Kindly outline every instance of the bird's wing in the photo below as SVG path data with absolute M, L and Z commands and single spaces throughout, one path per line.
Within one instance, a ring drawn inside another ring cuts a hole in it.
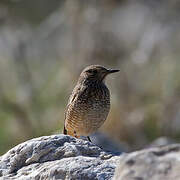
M 67 131 L 65 127 L 65 122 L 67 117 L 67 113 L 70 108 L 69 107 L 73 102 L 75 99 L 79 98 L 83 95 L 87 88 L 86 86 L 76 86 L 73 91 L 69 98 L 68 103 L 66 108 L 65 113 L 64 125 L 63 134 L 67 134 Z
M 72 102 L 76 99 L 83 98 L 81 97 L 85 94 L 87 94 L 87 90 L 88 90 L 87 86 L 76 86 L 73 91 L 69 99 L 68 104 L 67 106 L 72 103 L 74 103 Z

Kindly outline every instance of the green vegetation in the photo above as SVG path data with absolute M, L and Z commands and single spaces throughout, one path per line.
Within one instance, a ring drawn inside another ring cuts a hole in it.
M 102 1 L 104 2 L 75 0 L 59 1 L 36 1 L 13 1 L 0 1 L 0 155 L 11 147 L 30 138 L 56 133 L 60 133 L 63 127 L 64 113 L 68 98 L 76 82 L 81 70 L 89 64 L 99 64 L 109 67 L 121 69 L 120 73 L 112 77 L 107 78 L 107 84 L 111 90 L 112 107 L 107 121 L 102 130 L 120 141 L 126 141 L 132 149 L 136 149 L 148 144 L 159 136 L 168 136 L 178 140 L 180 136 L 180 53 L 179 49 L 180 45 L 179 17 L 180 13 L 178 5 L 170 1 L 149 3 L 137 1 Z

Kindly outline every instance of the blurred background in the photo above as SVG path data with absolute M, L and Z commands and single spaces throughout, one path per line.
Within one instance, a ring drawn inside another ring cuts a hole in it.
M 100 131 L 117 142 L 124 142 L 128 147 L 129 151 L 145 147 L 159 137 L 167 137 L 177 142 L 180 137 L 180 26 L 180 1 L 176 0 L 159 1 L 129 0 L 93 0 L 89 1 L 79 0 L 0 0 L 0 7 L 0 155 L 10 148 L 25 140 L 44 135 L 48 135 L 62 132 L 65 107 L 72 90 L 82 69 L 88 65 L 99 64 L 109 68 L 119 68 L 121 72 L 108 77 L 106 82 L 111 92 L 111 110 L 107 120 Z

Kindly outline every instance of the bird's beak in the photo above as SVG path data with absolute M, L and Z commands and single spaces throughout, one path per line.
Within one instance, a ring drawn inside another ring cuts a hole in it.
M 108 70 L 108 74 L 118 72 L 121 70 L 109 69 Z

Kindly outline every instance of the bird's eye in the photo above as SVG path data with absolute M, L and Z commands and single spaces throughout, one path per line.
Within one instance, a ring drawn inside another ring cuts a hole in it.
M 88 73 L 95 74 L 97 73 L 97 70 L 93 70 L 91 69 L 87 71 Z
M 97 72 L 97 70 L 93 70 L 93 73 L 96 74 Z
M 86 72 L 90 73 L 93 73 L 92 69 L 91 69 Z

